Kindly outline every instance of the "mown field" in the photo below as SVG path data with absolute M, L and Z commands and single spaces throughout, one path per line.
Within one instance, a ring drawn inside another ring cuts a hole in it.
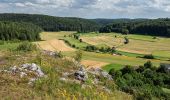
M 94 34 L 88 33 L 90 34 L 82 34 L 81 37 L 82 38 L 84 42 L 95 45 L 104 44 L 105 44 L 111 47 L 117 47 L 117 50 L 127 52 L 141 54 L 154 54 L 155 56 L 170 57 L 170 48 L 169 44 L 170 42 L 170 38 L 156 37 L 152 36 L 136 35 L 123 35 L 115 33 L 110 33 L 100 34 L 92 33 Z M 125 45 L 123 44 L 124 40 L 124 37 L 127 37 L 129 40 L 130 41 L 129 44 Z
M 63 54 L 70 57 L 74 56 L 74 52 L 78 49 L 76 48 L 82 49 L 89 45 L 103 46 L 106 45 L 112 47 L 112 46 L 116 46 L 118 51 L 116 52 L 123 54 L 122 56 L 116 55 L 107 54 L 83 51 L 83 58 L 82 63 L 88 67 L 102 67 L 107 71 L 112 68 L 119 69 L 123 67 L 125 65 L 130 65 L 134 66 L 143 65 L 146 61 L 147 63 L 148 59 L 138 58 L 136 57 L 141 56 L 145 54 L 151 54 L 151 53 L 158 59 L 155 59 L 151 60 L 155 66 L 159 66 L 160 63 L 170 63 L 168 60 L 170 59 L 170 46 L 167 44 L 170 43 L 170 39 L 166 38 L 158 37 L 154 40 L 152 36 L 134 35 L 128 35 L 126 36 L 130 39 L 130 43 L 126 45 L 123 44 L 124 35 L 122 35 L 114 33 L 101 34 L 93 33 L 80 34 L 80 38 L 84 41 L 82 43 L 78 40 L 77 40 L 70 36 L 71 35 L 77 32 L 42 32 L 41 35 L 42 41 L 35 42 L 40 48 L 41 49 L 53 51 L 62 51 Z M 20 43 L 5 43 L 0 45 L 0 49 L 3 50 L 9 50 L 15 49 L 18 45 Z M 77 47 L 73 48 L 64 42 L 64 40 L 70 41 L 68 42 Z
M 144 54 L 151 54 L 149 53 L 154 52 L 153 54 L 159 58 L 162 57 L 161 59 L 157 59 L 155 59 L 151 60 L 155 66 L 157 66 L 161 63 L 169 63 L 168 59 L 169 55 L 165 53 L 169 53 L 170 47 L 166 44 L 169 44 L 166 42 L 170 42 L 170 39 L 163 38 L 157 37 L 159 38 L 155 39 L 154 40 L 152 36 L 132 35 L 128 35 L 129 40 L 130 38 L 130 42 L 127 46 L 123 44 L 123 41 L 124 35 L 120 35 L 115 33 L 104 34 L 88 33 L 84 34 L 80 34 L 80 36 L 83 41 L 82 43 L 78 40 L 77 40 L 70 36 L 72 34 L 77 32 L 44 32 L 40 35 L 44 41 L 37 42 L 43 50 L 44 49 L 45 49 L 53 51 L 62 51 L 63 54 L 70 57 L 74 56 L 75 48 L 74 49 L 72 48 L 68 45 L 61 41 L 65 40 L 69 41 L 69 43 L 76 46 L 76 48 L 82 49 L 89 45 L 95 45 L 100 46 L 104 45 L 113 46 L 117 46 L 118 48 L 118 52 L 122 53 L 125 56 L 122 56 L 107 54 L 83 51 L 83 59 L 82 63 L 88 66 L 98 67 L 102 67 L 107 70 L 111 68 L 119 69 L 123 67 L 123 65 L 130 65 L 134 66 L 141 65 L 146 62 L 148 61 L 148 59 L 138 58 L 135 57 L 139 56 L 143 56 L 143 51 L 144 52 L 146 52 Z M 138 41 L 138 43 L 134 44 L 136 47 L 135 49 L 139 49 L 140 53 L 132 52 L 136 51 L 131 48 L 133 45 L 133 41 L 131 40 Z M 155 42 L 156 44 L 155 48 L 150 48 Z M 160 45 L 166 45 L 165 47 L 161 48 L 162 47 L 159 48 Z M 56 43 L 56 41 L 60 41 L 63 43 Z M 130 53 L 126 51 L 130 49 Z M 147 44 L 148 41 L 151 44 Z M 144 49 L 140 49 L 141 46 Z M 128 47 L 127 50 L 124 48 Z M 136 44 L 140 44 L 142 45 L 138 45 Z M 162 58 L 166 58 L 164 59 L 162 59 Z M 88 59 L 89 63 L 87 61 Z M 114 36 L 116 35 L 117 37 Z

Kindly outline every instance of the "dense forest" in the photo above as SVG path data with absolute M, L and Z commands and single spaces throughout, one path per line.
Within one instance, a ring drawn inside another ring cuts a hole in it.
M 27 40 L 31 41 L 40 40 L 40 38 L 39 33 L 43 30 L 40 27 L 30 23 L 19 22 L 21 23 L 15 22 L 1 22 L 0 20 L 0 40 L 16 40 L 14 39 L 23 40 Z
M 104 33 L 116 32 L 126 34 L 130 34 L 128 33 L 135 34 L 140 34 L 157 36 L 161 36 L 170 37 L 170 19 L 167 18 L 163 19 L 114 19 L 87 19 L 68 17 L 57 17 L 44 15 L 32 14 L 0 14 L 1 28 L 2 28 L 1 33 L 3 32 L 3 36 L 2 34 L 0 38 L 6 40 L 15 39 L 16 37 L 23 40 L 33 40 L 37 39 L 33 37 L 30 38 L 34 33 L 41 32 L 36 30 L 42 30 L 40 29 L 41 27 L 44 31 L 70 31 L 87 32 L 91 32 L 98 31 Z M 21 27 L 25 29 L 24 30 L 27 30 L 27 32 L 23 32 L 23 29 L 17 27 Z M 3 29 L 4 26 L 8 28 Z M 16 36 L 12 36 L 11 34 L 16 34 L 14 35 Z M 33 23 L 31 24 L 27 24 L 25 23 Z M 12 23 L 12 22 L 16 22 L 17 23 Z M 16 29 L 17 33 L 16 32 L 14 29 Z M 8 31 L 4 31 L 5 30 L 10 30 Z M 29 37 L 28 33 L 29 34 L 31 35 Z M 39 26 L 40 28 L 36 28 Z M 18 34 L 20 34 L 20 35 L 15 35 Z M 21 25 L 23 24 L 27 25 Z
M 63 17 L 56 17 L 44 15 L 30 14 L 0 14 L 0 21 L 5 21 L 22 22 L 27 22 L 32 23 L 39 26 L 45 30 L 46 31 L 71 31 L 86 32 L 97 31 L 99 29 L 99 25 L 94 21 L 86 19 L 79 18 Z
M 119 19 L 90 19 L 92 20 L 99 24 L 101 26 L 105 26 L 109 24 L 116 23 L 122 23 L 133 22 L 137 22 L 146 21 L 150 19 L 141 19 L 143 18 L 135 19 L 121 18 Z
M 136 20 L 126 21 L 114 22 L 111 24 L 109 24 L 101 28 L 100 27 L 100 32 L 104 32 L 108 33 L 113 32 L 117 32 L 126 34 L 130 33 L 135 34 L 141 34 L 146 35 L 161 36 L 170 37 L 170 19 L 166 18 L 167 19 L 163 19 L 147 20 Z

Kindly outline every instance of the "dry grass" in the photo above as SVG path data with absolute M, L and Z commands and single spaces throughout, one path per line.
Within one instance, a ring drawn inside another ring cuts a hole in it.
M 64 41 L 56 39 L 52 39 L 54 40 L 50 40 L 38 42 L 36 43 L 40 48 L 44 50 L 55 51 L 74 51 L 74 49 L 65 44 Z
M 93 45 L 104 44 L 105 44 L 111 47 L 117 47 L 117 50 L 128 52 L 142 54 L 150 54 L 157 51 L 161 51 L 165 52 L 166 51 L 170 51 L 170 45 L 169 47 L 170 40 L 169 38 L 165 38 L 159 37 L 157 39 L 153 39 L 153 37 L 152 36 L 136 35 L 126 35 L 127 38 L 128 36 L 130 43 L 126 45 L 124 45 L 124 39 L 125 35 L 117 34 L 113 33 L 107 34 L 86 34 L 81 36 L 81 37 L 83 40 L 83 41 Z M 116 38 L 115 39 L 115 34 L 118 37 Z
M 93 68 L 91 67 L 95 68 L 99 68 L 104 66 L 110 63 L 96 61 L 87 60 L 83 60 L 81 63 L 89 68 Z
M 75 32 L 43 32 L 42 34 L 41 32 L 41 37 L 43 41 L 37 42 L 36 43 L 38 46 L 39 47 L 44 50 L 55 51 L 74 51 L 74 49 L 65 44 L 64 41 L 58 39 L 60 39 L 64 37 L 64 35 L 69 35 Z
M 130 43 L 119 48 L 118 50 L 129 52 L 137 53 L 142 54 L 149 54 L 155 51 L 170 51 L 170 47 L 169 45 L 170 39 L 168 42 L 167 39 L 163 40 L 165 39 L 161 39 L 157 41 L 153 42 L 146 41 L 136 40 L 130 39 Z
M 123 45 L 123 41 L 125 41 L 121 38 L 115 38 L 107 36 L 96 36 L 94 37 L 81 37 L 83 41 L 89 44 L 96 45 L 105 44 L 111 47 L 117 47 L 118 46 Z

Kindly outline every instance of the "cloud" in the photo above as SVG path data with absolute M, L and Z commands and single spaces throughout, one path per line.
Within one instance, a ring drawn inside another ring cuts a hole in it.
M 165 17 L 170 17 L 170 0 L 0 0 L 0 12 L 3 13 L 9 12 L 26 13 L 35 13 L 48 14 L 56 16 L 73 16 L 78 17 L 95 18 L 100 17 L 111 18 L 116 18 L 120 17 L 124 18 L 131 17 L 129 18 L 146 17 L 152 18 Z

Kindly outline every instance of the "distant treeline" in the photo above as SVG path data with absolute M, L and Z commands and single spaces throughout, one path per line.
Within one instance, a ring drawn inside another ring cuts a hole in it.
M 99 29 L 99 25 L 94 21 L 86 19 L 78 18 L 62 17 L 56 17 L 44 15 L 30 14 L 0 14 L 0 21 L 5 21 L 22 22 L 27 22 L 32 23 L 39 26 L 45 30 L 46 31 L 70 31 L 87 32 L 98 31 Z
M 69 17 L 57 17 L 45 15 L 29 14 L 0 14 L 0 20 L 2 24 L 7 23 L 6 25 L 9 25 L 8 30 L 10 31 L 3 31 L 3 36 L 2 34 L 1 39 L 5 38 L 5 40 L 9 39 L 14 39 L 17 37 L 23 40 L 33 40 L 38 39 L 33 36 L 32 38 L 32 34 L 37 35 L 38 30 L 42 30 L 39 28 L 41 28 L 45 31 L 70 31 L 85 32 L 83 33 L 97 31 L 106 33 L 115 32 L 127 34 L 129 33 L 134 34 L 140 34 L 158 36 L 170 37 L 170 19 L 167 18 L 163 19 L 114 19 L 88 19 Z M 28 31 L 25 32 L 21 31 L 19 27 L 25 28 L 23 29 Z M 15 37 L 14 37 L 10 34 L 15 34 Z M 6 28 L 2 30 L 7 30 L 7 28 Z M 16 34 L 21 34 L 19 36 L 17 35 Z M 3 25 L 1 25 L 1 29 Z M 16 25 L 11 25 L 14 24 Z M 5 34 L 7 33 L 8 35 Z M 27 38 L 22 38 L 25 37 Z
M 108 33 L 112 32 L 116 32 L 128 34 L 128 33 L 137 34 L 150 35 L 157 36 L 161 36 L 170 37 L 170 19 L 166 18 L 167 19 L 163 19 L 147 20 L 138 20 L 134 21 L 136 20 L 125 21 L 115 22 L 111 24 L 109 24 L 99 29 L 101 30 L 98 31 Z
M 31 41 L 40 40 L 40 38 L 39 33 L 43 30 L 40 27 L 30 23 L 19 22 L 21 23 L 15 22 L 8 22 L 0 21 L 0 40 L 13 40 L 17 39 L 22 40 L 27 40 Z

